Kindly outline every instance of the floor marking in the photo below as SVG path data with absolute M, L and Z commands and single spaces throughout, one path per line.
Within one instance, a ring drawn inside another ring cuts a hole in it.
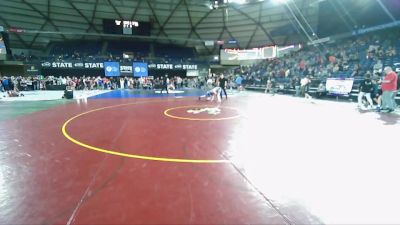
M 141 155 L 132 154 L 124 153 L 113 150 L 105 149 L 87 144 L 80 141 L 71 136 L 67 131 L 68 125 L 74 120 L 82 116 L 95 112 L 103 110 L 115 108 L 130 105 L 134 105 L 146 103 L 161 102 L 165 101 L 148 101 L 144 102 L 139 102 L 122 104 L 110 106 L 103 107 L 87 111 L 74 116 L 67 120 L 63 125 L 61 130 L 63 134 L 67 139 L 76 144 L 82 147 L 92 150 L 104 153 L 125 157 L 132 158 L 147 160 L 167 162 L 184 163 L 210 164 L 221 163 L 229 163 L 229 160 L 221 160 L 199 159 L 193 159 L 175 158 L 157 157 Z
M 198 121 L 217 121 L 235 119 L 241 116 L 240 115 L 239 110 L 235 109 L 237 108 L 230 107 L 220 106 L 216 108 L 224 108 L 234 110 L 237 112 L 237 115 L 232 116 L 228 117 L 216 118 L 200 118 L 186 117 L 176 116 L 171 114 L 170 112 L 177 109 L 185 108 L 189 108 L 193 107 L 197 108 L 202 107 L 214 107 L 210 105 L 205 105 L 201 106 L 197 105 L 190 105 L 188 106 L 182 106 L 170 108 L 164 111 L 164 115 L 171 118 L 183 120 Z

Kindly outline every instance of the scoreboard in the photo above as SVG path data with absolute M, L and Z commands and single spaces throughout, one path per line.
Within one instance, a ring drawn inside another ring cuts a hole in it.
M 151 30 L 151 26 L 150 22 L 133 21 L 129 20 L 109 19 L 103 19 L 103 32 L 106 34 L 116 34 L 129 35 L 150 36 Z
M 270 46 L 261 48 L 245 49 L 222 49 L 220 50 L 220 54 L 221 64 L 224 65 L 240 65 L 241 61 L 252 60 L 257 60 L 275 58 L 277 55 L 277 47 L 275 46 Z

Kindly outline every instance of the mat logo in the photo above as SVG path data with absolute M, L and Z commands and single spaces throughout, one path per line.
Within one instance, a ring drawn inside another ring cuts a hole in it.
M 204 113 L 204 112 L 210 115 L 217 115 L 221 113 L 221 109 L 217 108 L 210 108 L 206 107 L 208 108 L 198 108 L 187 110 L 187 113 L 194 114 Z

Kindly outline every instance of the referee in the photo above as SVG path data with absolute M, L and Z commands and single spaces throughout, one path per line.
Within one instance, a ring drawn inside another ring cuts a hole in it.
M 227 100 L 227 95 L 226 90 L 227 82 L 228 84 L 226 77 L 225 79 L 223 74 L 221 74 L 219 79 L 218 81 L 219 87 L 223 90 L 220 92 L 220 96 L 222 99 L 222 91 L 225 95 Z
M 162 81 L 162 88 L 160 92 L 161 93 L 163 93 L 164 88 L 165 89 L 167 93 L 168 94 L 169 94 L 168 89 L 169 82 L 168 75 L 167 73 L 163 78 Z

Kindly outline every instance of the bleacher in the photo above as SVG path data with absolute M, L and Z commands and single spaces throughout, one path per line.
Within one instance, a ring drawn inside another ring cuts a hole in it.
M 57 42 L 53 43 L 53 47 L 50 49 L 49 54 L 50 56 L 54 55 L 55 56 L 64 55 L 62 56 L 72 57 L 75 53 L 79 52 L 80 55 L 81 53 L 81 57 L 92 56 L 97 55 L 101 52 L 102 46 L 102 42 L 96 41 L 72 41 L 70 42 Z
M 394 35 L 392 39 L 387 38 L 386 34 L 383 33 L 378 36 L 367 35 L 344 40 L 337 40 L 336 43 L 332 43 L 316 47 L 308 46 L 298 52 L 273 60 L 264 61 L 259 64 L 244 68 L 242 67 L 231 72 L 236 75 L 239 74 L 244 77 L 244 81 L 247 90 L 264 91 L 266 87 L 267 80 L 273 77 L 276 83 L 275 87 L 280 93 L 289 94 L 294 94 L 295 90 L 291 86 L 291 77 L 296 76 L 301 78 L 307 75 L 312 77 L 310 92 L 315 93 L 319 84 L 326 81 L 327 77 L 338 78 L 354 78 L 353 88 L 350 94 L 347 98 L 356 98 L 358 94 L 358 89 L 359 85 L 367 71 L 373 72 L 374 66 L 379 60 L 382 62 L 382 68 L 389 66 L 400 73 L 400 40 Z M 290 69 L 290 75 L 287 77 L 280 71 Z M 396 53 L 393 57 L 387 51 L 393 47 Z M 300 68 L 303 61 L 306 65 L 305 69 Z M 395 99 L 400 100 L 399 93 Z M 379 73 L 374 76 L 383 76 Z M 359 66 L 358 73 L 355 72 Z M 335 65 L 338 68 L 334 69 Z
M 357 98 L 359 91 L 359 86 L 362 80 L 362 78 L 356 78 L 358 79 L 354 79 L 354 82 L 353 87 L 351 93 L 347 96 L 340 96 L 332 94 L 331 96 L 328 92 L 326 99 L 327 98 L 346 99 L 353 99 L 351 100 L 357 99 Z M 289 94 L 294 95 L 295 93 L 295 89 L 290 86 L 290 81 L 285 81 L 281 79 L 282 80 L 277 81 L 275 87 L 276 92 L 282 94 Z M 324 80 L 316 79 L 312 79 L 311 85 L 309 90 L 309 94 L 314 95 L 317 91 L 319 83 L 324 82 Z M 262 84 L 254 85 L 255 84 L 251 85 L 245 85 L 245 89 L 253 91 L 264 92 L 266 88 L 266 85 Z M 395 99 L 400 103 L 400 93 L 399 91 Z
M 115 41 L 109 41 L 107 47 L 106 52 L 112 54 L 110 55 L 115 55 L 122 56 L 124 52 L 125 53 L 128 52 L 132 52 L 135 58 L 144 58 L 149 56 L 150 52 L 150 43 L 144 42 L 131 42 L 123 41 L 125 42 Z

